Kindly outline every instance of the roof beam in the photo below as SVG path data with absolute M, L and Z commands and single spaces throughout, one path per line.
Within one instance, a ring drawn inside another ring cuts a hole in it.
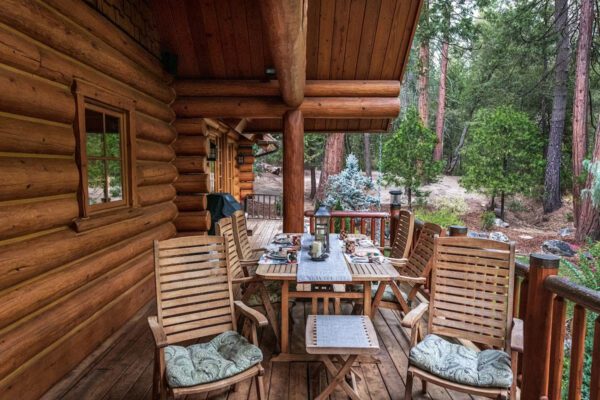
M 200 80 L 188 79 L 176 81 L 173 86 L 178 96 L 198 96 L 233 97 L 278 96 L 280 92 L 280 84 L 276 81 L 270 81 L 264 82 L 252 80 Z M 304 95 L 308 97 L 398 97 L 400 92 L 400 82 L 395 80 L 306 80 Z
M 263 28 L 266 32 L 271 53 L 275 64 L 276 71 L 280 86 L 281 95 L 286 105 L 292 108 L 298 107 L 303 102 L 306 77 L 306 46 L 307 24 L 307 10 L 308 0 L 261 0 L 259 4 L 261 9 Z

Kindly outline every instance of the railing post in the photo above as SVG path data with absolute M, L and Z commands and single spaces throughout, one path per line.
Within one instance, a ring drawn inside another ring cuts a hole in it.
M 527 305 L 524 323 L 523 385 L 521 399 L 537 399 L 548 394 L 550 356 L 552 313 L 553 294 L 544 288 L 544 280 L 549 276 L 556 275 L 558 271 L 560 258 L 552 255 L 540 254 L 531 254 L 527 295 Z
M 448 227 L 448 232 L 449 236 L 456 237 L 463 237 L 467 236 L 468 232 L 468 228 L 465 226 L 453 225 Z
M 400 196 L 403 193 L 399 190 L 393 190 L 389 192 L 391 196 L 390 211 L 390 246 L 393 246 L 395 240 L 396 232 L 399 220 L 399 213 L 401 209 Z

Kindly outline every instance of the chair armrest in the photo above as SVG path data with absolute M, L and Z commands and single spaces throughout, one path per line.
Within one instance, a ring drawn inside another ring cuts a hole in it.
M 157 348 L 163 348 L 168 346 L 167 336 L 162 326 L 158 321 L 156 316 L 148 316 L 148 322 L 149 326 L 154 338 L 155 344 Z
M 519 353 L 523 353 L 524 345 L 524 340 L 523 321 L 517 318 L 513 318 L 513 324 L 511 332 L 511 350 Z
M 392 258 L 388 257 L 387 260 L 389 262 L 395 267 L 403 267 L 407 264 L 408 260 L 409 259 L 403 258 L 400 259 L 396 258 Z
M 255 276 L 248 276 L 244 277 L 234 278 L 232 280 L 232 284 L 245 284 L 249 283 L 258 282 L 259 280 L 259 278 Z
M 257 252 L 266 252 L 267 250 L 267 248 L 262 247 L 260 248 L 254 248 L 253 247 L 252 252 L 256 253 Z
M 418 283 L 425 284 L 426 282 L 426 278 L 424 277 L 411 277 L 403 275 L 398 276 L 400 277 L 395 278 L 396 281 L 401 281 L 414 283 Z
M 254 323 L 259 326 L 268 326 L 268 321 L 264 315 L 243 303 L 242 301 L 234 301 L 234 305 L 237 312 L 238 311 L 243 315 L 248 318 Z
M 407 314 L 403 318 L 401 323 L 403 327 L 410 328 L 412 329 L 420 320 L 428 309 L 429 305 L 428 303 L 421 303 Z
M 252 266 L 257 265 L 260 259 L 261 258 L 258 258 L 254 259 L 240 259 L 240 264 L 243 266 Z

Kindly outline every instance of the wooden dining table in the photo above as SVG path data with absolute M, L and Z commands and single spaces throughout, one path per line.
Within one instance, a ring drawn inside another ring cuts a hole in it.
M 318 314 L 318 300 L 323 300 L 323 314 L 328 314 L 330 302 L 333 302 L 335 315 L 341 312 L 341 299 L 363 302 L 363 315 L 372 316 L 372 289 L 373 285 L 392 281 L 398 278 L 399 274 L 391 264 L 386 262 L 353 262 L 351 257 L 344 255 L 344 259 L 351 279 L 343 281 L 306 281 L 298 282 L 298 267 L 302 260 L 298 257 L 299 261 L 295 263 L 274 263 L 262 256 L 255 274 L 266 281 L 281 281 L 281 311 L 280 316 L 281 322 L 280 347 L 281 353 L 272 361 L 311 361 L 313 357 L 308 354 L 291 354 L 289 339 L 289 301 L 295 299 L 311 299 L 311 314 Z M 348 290 L 347 285 L 362 285 L 362 291 Z M 358 240 L 369 240 L 365 235 L 352 235 Z M 322 262 L 324 268 L 332 268 L 329 259 Z M 334 290 L 324 291 L 317 289 L 325 285 L 330 286 Z M 332 234 L 330 240 L 340 240 L 337 235 Z M 272 244 L 273 248 L 279 245 Z M 373 245 L 372 249 L 377 249 Z

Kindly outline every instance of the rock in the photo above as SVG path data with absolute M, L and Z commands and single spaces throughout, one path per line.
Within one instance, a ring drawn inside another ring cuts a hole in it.
M 520 235 L 519 237 L 520 239 L 529 240 L 533 239 L 533 236 L 527 235 Z
M 504 228 L 508 228 L 509 226 L 510 225 L 501 219 L 500 218 L 496 218 L 494 222 L 495 225 Z
M 493 232 L 489 234 L 489 239 L 502 242 L 509 242 L 510 240 L 504 233 L 500 232 Z
M 542 252 L 546 253 L 563 256 L 570 257 L 574 256 L 576 253 L 568 243 L 560 240 L 548 240 L 542 243 Z
M 487 239 L 489 238 L 489 234 L 485 232 L 469 231 L 468 230 L 467 236 L 471 238 L 476 238 Z
M 562 239 L 563 238 L 570 236 L 574 233 L 574 228 L 568 227 L 566 227 L 559 230 L 559 235 Z

